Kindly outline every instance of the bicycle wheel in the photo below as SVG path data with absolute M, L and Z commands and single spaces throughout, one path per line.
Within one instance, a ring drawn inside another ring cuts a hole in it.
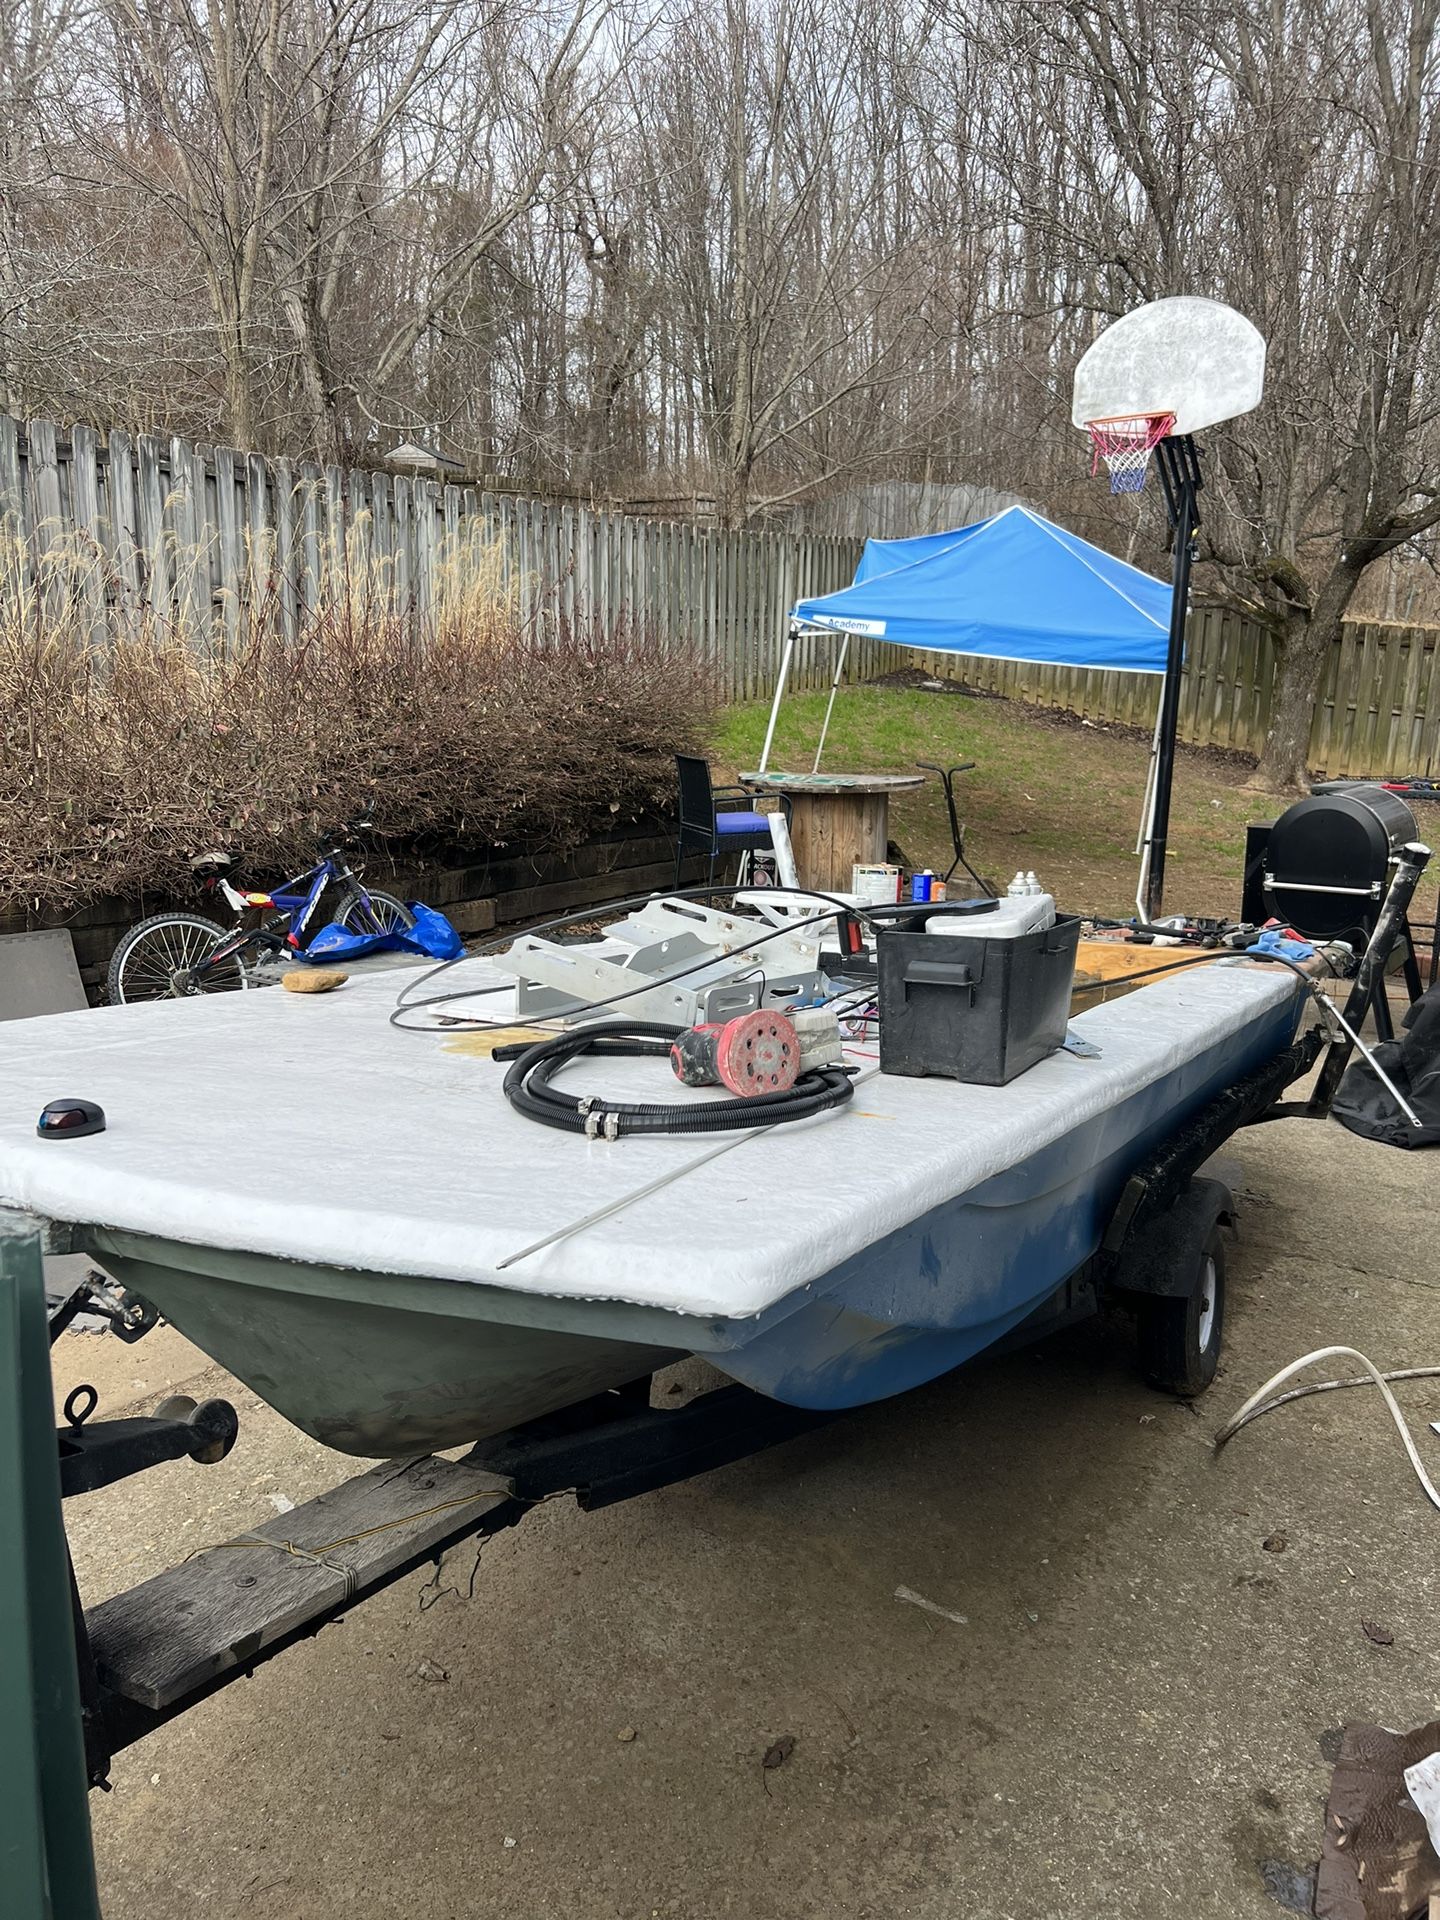
M 189 974 L 227 935 L 227 929 L 203 916 L 185 911 L 150 916 L 129 929 L 114 950 L 107 977 L 107 993 L 111 1004 L 130 1004 L 169 997 L 187 997 L 203 992 L 244 990 L 250 985 L 248 974 L 237 955 L 229 956 L 195 981 Z
M 347 931 L 356 934 L 368 934 L 380 931 L 412 927 L 415 923 L 414 916 L 403 902 L 383 892 L 367 890 L 372 914 L 367 914 L 363 900 L 357 891 L 348 898 L 337 916 L 338 924 Z

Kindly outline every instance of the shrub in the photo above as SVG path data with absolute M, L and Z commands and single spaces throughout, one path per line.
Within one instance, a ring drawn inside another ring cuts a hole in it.
M 274 597 L 247 611 L 229 642 L 149 619 L 106 613 L 101 646 L 75 581 L 28 580 L 15 558 L 0 573 L 0 906 L 69 911 L 98 896 L 184 891 L 188 856 L 213 846 L 239 854 L 253 879 L 273 880 L 313 859 L 316 833 L 373 800 L 375 831 L 397 852 L 428 843 L 469 851 L 524 842 L 550 848 L 671 805 L 674 753 L 696 743 L 714 706 L 711 687 L 694 661 L 637 632 L 605 637 L 593 625 L 566 625 L 544 642 L 525 629 L 494 575 L 470 568 L 464 590 L 442 592 L 430 619 L 394 611 L 383 596 L 349 586 L 285 637 Z

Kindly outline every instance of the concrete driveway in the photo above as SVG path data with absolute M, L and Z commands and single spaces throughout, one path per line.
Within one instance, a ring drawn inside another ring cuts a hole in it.
M 1355 1391 L 1306 1401 L 1256 1424 L 1216 1460 L 1209 1439 L 1224 1415 L 1281 1363 L 1319 1344 L 1354 1343 L 1385 1367 L 1440 1363 L 1439 1157 L 1372 1147 L 1329 1125 L 1289 1121 L 1251 1130 L 1225 1157 L 1244 1204 L 1243 1236 L 1232 1257 L 1227 1366 L 1197 1410 L 1154 1396 L 1135 1378 L 1126 1328 L 1097 1324 L 965 1371 L 748 1463 L 590 1517 L 557 1500 L 484 1550 L 455 1553 L 433 1589 L 416 1576 L 120 1757 L 112 1795 L 91 1798 L 104 1907 L 111 1920 L 541 1917 L 992 1920 L 1159 1915 L 1274 1920 L 1265 1866 L 1315 1859 L 1335 1728 L 1352 1717 L 1408 1728 L 1437 1711 L 1436 1546 L 1440 1531 L 1374 1395 Z M 344 1477 L 352 1464 L 301 1437 L 166 1328 L 138 1346 L 67 1334 L 56 1354 L 59 1381 L 96 1380 L 105 1413 L 146 1409 L 168 1390 L 230 1394 L 242 1412 L 240 1443 L 220 1467 L 168 1467 L 67 1507 L 83 1595 L 93 1601 Z M 1401 1389 L 1427 1457 L 1440 1466 L 1439 1381 Z M 896 1599 L 902 1585 L 963 1621 Z M 780 1739 L 795 1743 L 782 1766 L 761 1765 Z

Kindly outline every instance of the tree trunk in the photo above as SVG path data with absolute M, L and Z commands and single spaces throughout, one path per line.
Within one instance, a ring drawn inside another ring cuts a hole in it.
M 259 447 L 248 351 L 238 326 L 231 329 L 222 327 L 221 334 L 226 376 L 226 431 L 232 445 L 248 451 Z
M 340 459 L 339 433 L 335 413 L 335 381 L 332 369 L 328 333 L 314 288 L 287 287 L 282 294 L 282 305 L 294 339 L 298 365 L 303 416 L 301 428 L 305 452 L 325 465 Z
M 750 513 L 748 480 L 744 475 L 726 470 L 720 477 L 720 483 L 716 491 L 716 510 L 718 523 L 728 531 L 743 531 L 748 526 Z
M 1308 756 L 1316 698 L 1331 650 L 1341 637 L 1342 621 L 1360 575 L 1353 568 L 1337 564 L 1316 596 L 1308 618 L 1297 608 L 1289 621 L 1282 647 L 1270 725 L 1256 772 L 1250 784 L 1267 792 L 1284 793 L 1304 786 L 1308 771 Z

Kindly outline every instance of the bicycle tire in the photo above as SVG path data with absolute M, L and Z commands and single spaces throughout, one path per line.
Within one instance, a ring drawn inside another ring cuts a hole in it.
M 230 930 L 204 916 L 184 910 L 149 916 L 126 930 L 112 955 L 107 975 L 107 995 L 111 1004 L 133 1004 L 156 999 L 188 997 L 205 992 L 245 990 L 250 986 L 248 972 L 237 957 L 232 957 L 216 968 L 213 978 L 181 988 L 176 985 L 176 977 L 194 966 L 219 942 L 227 938 Z
M 389 894 L 369 889 L 364 889 L 383 932 L 395 927 L 407 928 L 415 926 L 415 917 L 404 903 Z M 375 929 L 367 923 L 359 891 L 348 897 L 336 918 L 339 925 L 349 932 L 361 935 L 373 933 Z

